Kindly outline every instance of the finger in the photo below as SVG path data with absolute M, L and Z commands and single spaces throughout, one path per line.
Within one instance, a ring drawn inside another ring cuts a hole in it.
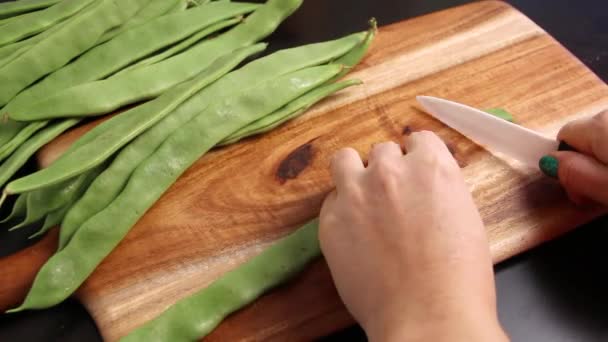
M 554 154 L 558 161 L 558 176 L 561 183 L 573 199 L 579 201 L 583 198 L 587 198 L 594 201 L 602 204 L 608 206 L 608 166 L 602 164 L 593 158 L 576 152 L 558 152 Z
M 562 128 L 558 135 L 558 139 L 567 143 L 580 152 L 588 155 L 593 156 L 603 163 L 608 164 L 608 110 L 591 118 L 581 119 L 569 123 Z
M 438 153 L 442 155 L 444 154 L 448 155 L 452 158 L 451 154 L 448 149 L 444 142 L 434 133 L 429 131 L 418 131 L 420 132 L 415 132 L 408 136 L 404 136 L 403 145 L 408 154 L 413 153 L 418 153 L 418 152 L 426 154 L 429 153 Z
M 376 163 L 386 162 L 392 160 L 399 160 L 404 156 L 403 152 L 401 148 L 397 143 L 391 142 L 387 142 L 374 145 L 371 150 L 368 157 L 368 166 L 372 165 Z
M 338 151 L 334 156 L 331 163 L 331 172 L 333 180 L 337 190 L 344 189 L 345 186 L 365 170 L 363 163 L 360 156 L 357 151 L 351 148 L 345 148 Z

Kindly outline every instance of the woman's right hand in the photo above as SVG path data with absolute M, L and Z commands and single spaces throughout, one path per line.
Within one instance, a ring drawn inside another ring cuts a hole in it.
M 591 118 L 576 120 L 564 126 L 558 135 L 558 139 L 567 143 L 580 152 L 562 151 L 557 152 L 552 155 L 553 159 L 547 157 L 543 158 L 545 166 L 544 171 L 550 175 L 557 176 L 571 199 L 578 204 L 584 204 L 592 202 L 608 207 L 608 111 L 605 111 Z M 554 163 L 553 171 L 547 169 L 556 158 L 558 163 Z

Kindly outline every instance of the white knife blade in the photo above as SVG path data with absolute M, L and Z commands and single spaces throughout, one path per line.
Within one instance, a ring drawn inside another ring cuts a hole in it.
M 473 141 L 491 151 L 503 153 L 532 167 L 538 167 L 539 160 L 544 156 L 559 149 L 560 143 L 556 140 L 548 138 L 534 131 L 507 121 L 477 109 L 458 103 L 430 96 L 417 96 L 417 100 L 424 109 L 431 115 L 448 126 L 454 129 Z

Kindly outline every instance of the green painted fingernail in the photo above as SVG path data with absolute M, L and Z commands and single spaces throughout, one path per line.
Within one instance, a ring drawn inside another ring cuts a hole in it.
M 557 178 L 558 177 L 558 173 L 559 161 L 555 157 L 546 155 L 548 156 L 545 156 L 540 159 L 539 166 L 543 173 L 548 176 L 553 178 Z

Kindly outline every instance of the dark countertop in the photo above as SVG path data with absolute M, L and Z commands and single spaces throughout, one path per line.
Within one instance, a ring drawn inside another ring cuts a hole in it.
M 608 341 L 608 270 L 604 264 L 604 249 L 608 241 L 608 216 L 532 251 L 496 266 L 499 318 L 514 341 Z M 402 0 L 306 0 L 304 6 L 270 39 L 273 49 L 327 39 L 362 29 L 370 16 L 375 16 L 382 25 L 468 2 L 460 0 L 436 0 L 432 1 Z M 608 2 L 604 0 L 512 0 L 507 1 L 527 15 L 556 38 L 605 81 L 608 82 Z M 80 304 L 70 300 L 54 308 L 0 317 L 0 341 L 101 341 L 93 321 Z M 350 341 L 365 340 L 365 336 L 357 326 L 327 338 L 331 341 L 347 337 Z

